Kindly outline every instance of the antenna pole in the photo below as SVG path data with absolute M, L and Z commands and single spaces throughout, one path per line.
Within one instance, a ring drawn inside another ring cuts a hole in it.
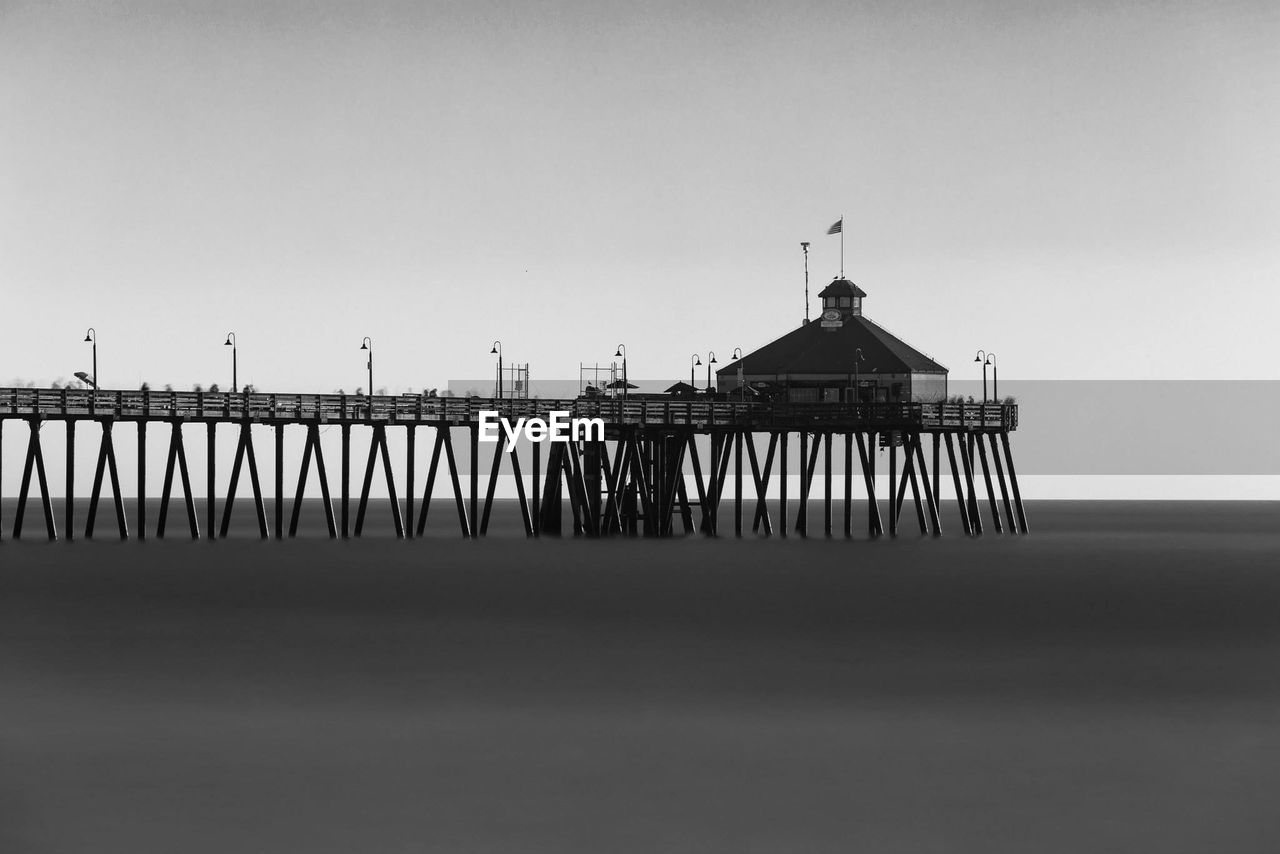
M 805 322 L 809 323 L 809 277 L 808 262 L 809 242 L 800 242 L 804 255 L 805 289 Z

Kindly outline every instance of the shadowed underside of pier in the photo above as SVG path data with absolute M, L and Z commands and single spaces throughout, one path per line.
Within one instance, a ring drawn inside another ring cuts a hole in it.
M 485 536 L 502 470 L 513 476 L 524 532 L 531 537 L 562 534 L 567 510 L 574 535 L 664 537 L 679 533 L 808 535 L 818 527 L 808 510 L 821 497 L 821 533 L 833 534 L 833 478 L 843 475 L 843 535 L 852 536 L 854 488 L 866 502 L 865 530 L 869 536 L 899 535 L 906 507 L 922 534 L 941 535 L 940 480 L 950 477 L 961 529 L 968 535 L 983 534 L 985 524 L 994 532 L 1026 533 L 1027 524 L 1008 436 L 1018 426 L 1016 405 L 939 403 L 801 404 L 706 400 L 514 400 L 377 396 L 0 389 L 0 444 L 7 424 L 25 423 L 26 453 L 11 536 L 21 538 L 29 497 L 38 497 L 48 539 L 59 537 L 40 437 L 51 422 L 62 422 L 66 438 L 63 536 L 74 538 L 75 426 L 89 420 L 102 427 L 83 536 L 93 538 L 99 502 L 110 491 L 120 538 L 129 537 L 112 426 L 121 422 L 136 424 L 138 498 L 133 535 L 166 537 L 175 491 L 182 498 L 187 536 L 203 536 L 191 486 L 183 424 L 205 424 L 206 499 L 203 537 L 226 537 L 243 474 L 262 538 L 296 536 L 308 476 L 314 464 L 330 537 L 362 536 L 376 468 L 382 469 L 397 537 L 422 537 L 434 498 L 453 505 L 462 537 Z M 568 441 L 530 444 L 524 451 L 502 438 L 490 445 L 480 440 L 481 412 L 494 412 L 511 422 L 563 413 L 570 419 L 597 419 L 604 432 Z M 152 531 L 145 515 L 149 427 L 167 432 L 165 471 L 159 513 Z M 274 500 L 264 500 L 252 426 L 266 426 L 274 432 Z M 215 495 L 217 427 L 236 431 L 238 437 L 226 495 Z M 283 466 L 286 426 L 304 426 L 302 462 L 290 502 Z M 321 426 L 339 426 L 342 445 L 335 490 L 319 439 Z M 406 430 L 403 510 L 387 440 L 388 428 Z M 369 435 L 359 494 L 351 495 L 352 429 Z M 791 443 L 798 443 L 799 508 L 793 519 L 788 514 Z M 420 492 L 415 476 L 419 430 L 431 441 L 430 463 Z M 887 449 L 888 493 L 877 496 L 876 450 Z M 842 449 L 843 474 L 833 467 L 833 449 Z M 466 433 L 466 448 L 455 449 L 454 432 Z M 776 502 L 765 499 L 776 479 Z

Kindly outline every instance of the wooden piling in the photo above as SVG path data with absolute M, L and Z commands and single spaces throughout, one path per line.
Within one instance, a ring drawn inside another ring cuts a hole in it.
M 1014 496 L 1014 502 L 1018 519 L 1018 526 L 1021 533 L 1026 534 L 1028 530 L 1025 511 L 1016 475 L 1007 431 L 1002 431 L 1000 435 L 1005 455 L 1005 462 L 1009 475 L 1010 483 Z
M 996 473 L 996 477 L 1000 490 L 1005 516 L 1010 533 L 1017 534 L 1019 530 L 1012 510 L 1008 488 L 1006 483 L 1000 449 L 995 434 L 991 433 L 986 435 L 990 443 L 992 460 Z
M 785 431 L 779 434 L 780 490 L 779 508 L 780 528 L 779 532 L 781 537 L 786 538 L 788 534 L 787 528 L 789 512 L 787 499 L 788 495 L 788 465 L 787 453 L 788 435 Z
M 1004 533 L 998 510 L 988 463 L 982 434 L 978 433 L 975 437 L 978 456 L 981 466 L 994 528 L 996 533 Z
M 136 422 L 137 432 L 137 474 L 138 478 L 137 495 L 137 536 L 140 541 L 145 541 L 146 537 L 146 421 L 140 420 Z
M 407 539 L 413 539 L 415 532 L 415 455 L 416 425 L 410 423 L 406 428 L 406 479 L 405 502 L 405 516 L 404 525 Z M 418 406 L 421 410 L 421 401 Z
M 69 541 L 74 540 L 74 473 L 75 451 L 75 421 L 68 419 L 65 423 L 66 437 L 65 460 L 65 500 L 64 513 L 65 517 L 64 536 Z
M 743 497 L 742 480 L 743 476 L 742 455 L 743 434 L 741 430 L 735 429 L 733 433 L 734 453 L 734 476 L 735 480 L 734 495 L 734 537 L 742 537 L 742 513 Z
M 284 423 L 275 424 L 275 451 L 274 455 L 275 491 L 275 497 L 273 505 L 274 515 L 274 536 L 277 540 L 283 538 L 284 532 L 283 526 L 285 495 L 284 490 Z
M 206 483 L 206 535 L 208 539 L 213 540 L 217 538 L 217 530 L 215 525 L 216 511 L 216 465 L 215 442 L 216 422 L 210 420 L 206 425 L 207 430 Z
M 954 490 L 965 535 L 973 535 L 972 522 L 967 501 L 961 480 L 960 469 L 957 463 L 955 451 L 953 445 L 953 433 L 947 432 L 944 436 L 952 474 Z M 963 442 L 963 435 L 959 441 Z
M 343 539 L 348 539 L 350 535 L 349 516 L 350 494 L 349 488 L 350 478 L 350 425 L 344 422 L 341 426 L 341 464 L 340 503 L 341 535 Z

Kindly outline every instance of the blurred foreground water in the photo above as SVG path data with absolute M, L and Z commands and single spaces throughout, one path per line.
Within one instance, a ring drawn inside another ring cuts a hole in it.
M 943 539 L 832 539 L 523 540 L 511 505 L 500 506 L 494 539 L 467 543 L 449 534 L 450 506 L 434 506 L 430 540 L 391 540 L 386 505 L 373 508 L 373 538 L 334 543 L 322 537 L 323 517 L 308 507 L 306 538 L 259 543 L 250 505 L 237 504 L 235 538 L 218 542 L 114 542 L 109 507 L 95 542 L 41 543 L 41 519 L 28 513 L 28 541 L 10 542 L 13 506 L 6 506 L 0 556 L 0 852 L 832 851 L 921 852 L 1274 851 L 1280 849 L 1280 559 L 1280 505 L 1235 503 L 1030 503 L 1031 536 L 964 539 L 951 527 Z M 172 535 L 186 530 L 180 506 L 170 520 Z

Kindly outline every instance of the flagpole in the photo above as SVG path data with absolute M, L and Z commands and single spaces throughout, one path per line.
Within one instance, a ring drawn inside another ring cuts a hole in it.
M 841 216 L 841 267 L 841 278 L 844 278 L 844 239 L 843 214 Z

